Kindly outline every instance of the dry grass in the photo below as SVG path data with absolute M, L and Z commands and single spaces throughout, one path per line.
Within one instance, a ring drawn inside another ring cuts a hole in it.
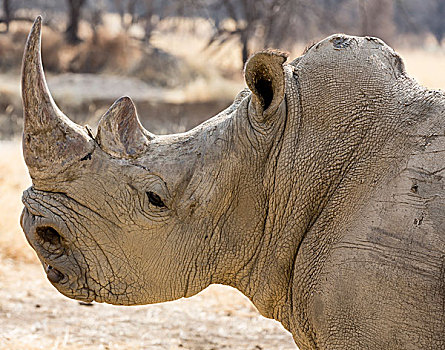
M 196 79 L 190 81 L 181 88 L 180 95 L 183 100 L 191 102 L 196 101 L 206 101 L 214 99 L 232 99 L 244 86 L 242 72 L 243 68 L 241 60 L 241 53 L 239 44 L 234 41 L 230 41 L 222 47 L 207 46 L 211 31 L 210 23 L 203 19 L 177 19 L 173 18 L 163 22 L 159 31 L 155 32 L 151 41 L 152 45 L 159 48 L 172 55 L 183 59 L 196 74 Z
M 14 141 L 0 141 L 0 219 L 0 262 L 2 258 L 11 258 L 17 260 L 28 262 L 37 262 L 34 252 L 28 245 L 19 225 L 20 214 L 23 207 L 21 201 L 21 192 L 30 185 L 30 180 L 23 160 L 19 140 Z
M 68 69 L 71 72 L 96 73 L 106 71 L 120 71 L 127 72 L 136 59 L 140 57 L 139 50 L 125 34 L 110 35 L 106 30 L 100 30 L 95 39 L 90 38 L 76 47 L 76 54 L 71 58 Z
M 193 99 L 195 92 L 199 100 L 203 99 L 205 94 L 216 95 L 218 90 L 222 89 L 229 93 L 234 94 L 244 86 L 242 77 L 241 48 L 240 44 L 234 40 L 228 42 L 223 47 L 207 46 L 211 28 L 209 23 L 204 20 L 180 19 L 171 19 L 164 22 L 160 29 L 151 40 L 154 45 L 176 56 L 182 57 L 192 66 L 201 71 L 201 75 L 207 78 L 192 82 L 184 89 L 187 97 Z M 396 51 L 401 55 L 405 63 L 408 74 L 413 77 L 421 84 L 429 88 L 445 90 L 445 48 L 440 48 L 429 43 L 425 48 L 395 47 Z M 290 52 L 289 61 L 301 55 L 308 43 L 296 43 L 292 48 L 285 47 L 281 48 Z M 221 76 L 230 78 L 231 82 L 221 81 Z M 211 87 L 206 89 L 205 84 Z M 171 30 L 172 26 L 177 30 Z M 219 73 L 214 75 L 215 70 Z
M 43 63 L 47 73 L 95 73 L 116 74 L 135 77 L 151 85 L 174 89 L 173 93 L 177 102 L 209 101 L 214 99 L 229 100 L 242 88 L 242 66 L 237 45 L 233 43 L 220 49 L 212 48 L 206 49 L 206 43 L 211 29 L 207 21 L 186 19 L 180 20 L 176 19 L 166 20 L 161 27 L 161 31 L 155 33 L 150 45 L 134 39 L 132 31 L 128 34 L 114 30 L 120 26 L 114 15 L 107 15 L 106 19 L 107 27 L 99 29 L 95 36 L 82 24 L 82 34 L 83 42 L 76 46 L 66 45 L 62 33 L 54 31 L 47 27 L 43 27 L 42 51 Z M 8 34 L 0 35 L 0 72 L 17 75 L 20 71 L 24 45 L 30 24 L 13 23 Z
M 169 20 L 164 21 L 159 31 L 155 32 L 152 38 L 151 43 L 155 46 L 175 55 L 186 59 L 191 64 L 202 69 L 208 69 L 212 67 L 217 67 L 219 71 L 232 75 L 240 77 L 243 67 L 242 68 L 240 45 L 234 41 L 229 41 L 223 47 L 207 46 L 212 30 L 211 25 L 206 20 L 183 19 L 179 20 L 174 18 Z
M 94 36 L 91 32 L 83 38 L 83 42 L 77 45 L 68 45 L 64 40 L 63 33 L 54 31 L 44 25 L 42 36 L 42 56 L 46 72 L 59 73 L 71 72 L 76 73 L 109 73 L 131 75 L 138 75 L 142 80 L 153 81 L 159 85 L 167 85 L 172 76 L 180 76 L 175 79 L 181 83 L 189 79 L 188 72 L 189 66 L 182 70 L 176 68 L 178 59 L 150 47 L 145 43 L 133 39 L 127 34 L 122 32 L 114 33 L 107 28 L 100 28 Z M 30 25 L 14 22 L 11 26 L 9 33 L 0 35 L 0 71 L 17 74 L 20 70 L 24 46 Z M 171 74 L 162 81 L 156 79 L 155 72 L 159 75 L 165 75 L 164 71 Z M 146 77 L 144 67 L 149 68 L 153 65 L 153 72 Z
M 0 71 L 11 73 L 17 73 L 20 71 L 24 47 L 30 26 L 22 23 L 17 23 L 13 22 L 9 33 L 0 35 Z M 42 49 L 43 61 L 47 71 L 60 72 L 66 69 L 66 63 L 63 55 L 65 50 L 67 49 L 67 45 L 65 44 L 61 33 L 56 32 L 44 26 L 43 33 L 46 39 L 42 41 Z

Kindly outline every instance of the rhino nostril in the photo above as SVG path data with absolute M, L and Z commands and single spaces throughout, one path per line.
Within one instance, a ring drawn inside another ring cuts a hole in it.
M 56 283 L 60 282 L 62 280 L 64 276 L 61 272 L 54 268 L 50 265 L 49 264 L 46 268 L 47 277 L 51 282 Z
M 55 246 L 59 246 L 61 245 L 61 241 L 62 239 L 60 235 L 54 228 L 47 226 L 41 226 L 36 228 L 36 233 L 38 237 L 42 242 L 43 243 L 48 243 L 51 245 Z

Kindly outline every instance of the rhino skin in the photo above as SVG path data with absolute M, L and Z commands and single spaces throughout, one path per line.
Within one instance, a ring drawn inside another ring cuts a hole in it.
M 24 110 L 23 154 L 34 184 L 23 193 L 24 210 L 20 221 L 29 242 L 47 271 L 48 280 L 63 294 L 74 299 L 124 305 L 157 303 L 192 296 L 213 283 L 231 285 L 249 297 L 262 315 L 278 320 L 291 332 L 299 349 L 445 349 L 445 93 L 424 88 L 406 75 L 402 59 L 380 39 L 339 34 L 328 37 L 288 64 L 284 53 L 266 50 L 253 55 L 244 67 L 247 86 L 227 109 L 190 131 L 166 136 L 153 135 L 141 126 L 131 98 L 121 97 L 100 120 L 96 136 L 87 128 L 74 124 L 56 107 L 45 82 L 40 53 L 41 18 L 38 17 L 29 35 L 23 60 L 22 87 Z

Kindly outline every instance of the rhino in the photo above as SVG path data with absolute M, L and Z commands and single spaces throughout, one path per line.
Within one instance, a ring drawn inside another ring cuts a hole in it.
M 72 121 L 57 108 L 46 84 L 41 59 L 41 17 L 37 18 L 29 34 L 23 59 L 22 92 L 24 111 L 23 154 L 33 185 L 23 192 L 24 209 L 20 220 L 23 231 L 45 268 L 48 280 L 65 296 L 86 302 L 94 301 L 122 305 L 151 304 L 192 296 L 214 283 L 230 285 L 247 296 L 263 316 L 277 320 L 291 333 L 299 349 L 445 349 L 445 93 L 424 88 L 407 75 L 401 57 L 380 39 L 336 34 L 318 42 L 289 64 L 285 52 L 266 50 L 254 54 L 245 65 L 244 75 L 247 86 L 227 109 L 188 132 L 170 135 L 157 136 L 142 128 L 134 103 L 128 96 L 118 99 L 98 122 L 97 133 Z

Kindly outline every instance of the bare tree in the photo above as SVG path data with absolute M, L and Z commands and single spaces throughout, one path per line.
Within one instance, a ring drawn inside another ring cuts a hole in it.
M 430 29 L 432 33 L 435 37 L 440 46 L 445 35 L 445 0 L 435 0 L 433 13 L 431 15 L 431 22 L 429 22 Z
M 8 33 L 10 29 L 10 23 L 18 21 L 25 22 L 29 22 L 33 23 L 36 18 L 32 15 L 27 15 L 26 13 L 17 15 L 18 9 L 23 8 L 23 2 L 16 1 L 12 0 L 3 0 L 1 5 L 2 11 L 2 17 L 0 17 L 0 23 L 5 23 L 6 27 L 4 33 Z M 48 19 L 44 24 L 53 28 L 54 24 Z
M 217 20 L 215 24 L 215 32 L 209 41 L 208 45 L 215 43 L 219 45 L 223 44 L 234 37 L 237 37 L 241 45 L 241 58 L 244 64 L 246 62 L 249 56 L 249 44 L 255 34 L 258 25 L 261 19 L 264 19 L 264 12 L 262 8 L 263 1 L 247 0 L 236 1 L 232 0 L 223 0 L 214 4 L 213 4 L 216 11 L 221 10 L 225 12 L 226 19 L 231 19 L 235 25 L 234 29 L 227 27 L 224 20 Z
M 144 38 L 143 40 L 148 42 L 150 40 L 151 34 L 154 28 L 153 18 L 155 14 L 155 7 L 154 0 L 115 0 L 115 6 L 120 15 L 121 19 L 121 25 L 126 33 L 131 27 L 133 25 L 137 23 L 143 25 L 145 32 Z M 129 20 L 126 19 L 129 17 Z
M 155 15 L 155 5 L 153 0 L 146 0 L 144 1 L 145 5 L 145 11 L 141 17 L 144 19 L 144 30 L 145 32 L 144 37 L 144 41 L 148 43 L 149 43 L 150 40 L 154 29 L 156 25 L 155 20 L 156 22 Z
M 66 39 L 69 43 L 73 44 L 77 44 L 81 41 L 78 35 L 79 24 L 81 17 L 81 11 L 87 0 L 67 0 L 68 10 L 68 25 L 65 33 Z
M 12 2 L 9 0 L 3 0 L 3 13 L 4 15 L 1 22 L 3 22 L 7 25 L 6 26 L 5 32 L 9 32 L 9 26 L 14 16 L 14 10 L 13 12 Z
M 193 5 L 192 0 L 185 0 L 181 1 L 171 0 L 142 0 L 142 10 L 141 14 L 138 19 L 138 21 L 144 28 L 144 36 L 143 40 L 148 43 L 149 43 L 153 33 L 157 26 L 163 19 L 174 16 L 183 17 L 186 12 L 186 7 Z
M 97 44 L 98 40 L 98 32 L 99 26 L 103 24 L 103 14 L 105 10 L 105 8 L 104 4 L 102 0 L 98 0 L 94 2 L 93 2 L 89 8 L 87 9 L 89 10 L 87 16 L 85 16 L 91 28 L 93 34 L 92 37 L 92 42 Z
M 180 16 L 184 15 L 186 7 L 191 4 L 193 0 L 185 0 L 181 1 L 171 0 L 114 0 L 115 7 L 121 16 L 121 24 L 125 31 L 129 30 L 133 24 L 140 24 L 144 30 L 144 36 L 142 39 L 144 42 L 149 43 L 152 35 L 158 24 L 164 18 L 172 16 Z M 129 17 L 130 21 L 125 19 Z
M 121 19 L 121 25 L 126 33 L 133 24 L 137 23 L 137 19 L 136 8 L 138 4 L 142 0 L 114 0 L 115 7 L 119 14 Z M 126 20 L 129 15 L 130 20 L 128 21 Z
M 306 0 L 223 0 L 217 1 L 213 4 L 214 8 L 219 9 L 224 12 L 219 19 L 215 19 L 215 32 L 209 41 L 209 45 L 216 44 L 221 45 L 233 38 L 237 38 L 241 45 L 241 58 L 244 64 L 247 60 L 250 53 L 250 46 L 254 38 L 262 47 L 278 46 L 291 37 L 295 40 L 309 34 L 312 27 L 309 23 L 320 17 L 319 8 L 319 4 L 313 1 Z M 235 28 L 226 26 L 226 21 L 223 19 L 230 19 L 235 24 Z
M 436 39 L 438 44 L 441 45 L 445 37 L 445 0 L 395 0 L 395 10 L 394 15 L 397 26 L 398 33 L 410 33 L 418 36 L 427 33 L 431 33 Z
M 359 26 L 360 30 L 360 35 L 376 36 L 381 38 L 388 42 L 392 40 L 395 32 L 394 13 L 394 0 L 374 0 L 370 1 L 362 0 L 358 0 L 359 10 L 359 14 L 360 22 Z

